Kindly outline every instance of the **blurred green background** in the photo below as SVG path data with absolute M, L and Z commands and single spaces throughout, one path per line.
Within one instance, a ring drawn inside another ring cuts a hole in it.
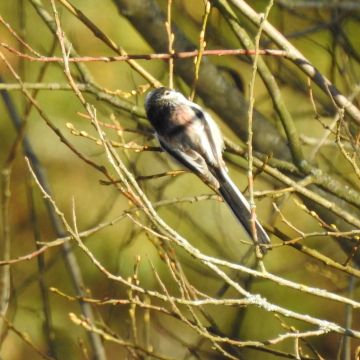
M 30 113 L 26 133 L 46 173 L 58 206 L 72 224 L 72 201 L 75 205 L 78 230 L 82 231 L 119 216 L 129 206 L 129 201 L 112 186 L 101 184 L 102 175 L 86 164 L 64 145 L 33 108 Z M 349 59 L 338 46 L 336 65 L 332 51 L 336 37 L 329 26 L 307 33 L 307 29 L 334 21 L 335 13 L 327 9 L 302 8 L 291 11 L 275 5 L 268 19 L 306 56 L 346 94 L 350 94 L 352 86 L 359 83 L 359 63 L 355 56 Z M 86 239 L 86 244 L 100 262 L 111 272 L 127 278 L 133 274 L 136 260 L 140 255 L 139 276 L 140 286 L 149 289 L 161 289 L 152 269 L 153 265 L 169 290 L 177 293 L 174 281 L 156 246 L 159 241 L 136 226 L 127 218 Z M 209 255 L 237 262 L 246 254 L 248 247 L 238 240 L 245 236 L 227 207 L 220 201 L 208 200 L 191 203 L 181 203 L 158 209 L 160 216 L 197 248 Z M 35 250 L 34 223 L 30 216 L 29 191 L 34 196 L 37 223 L 43 242 L 56 239 L 40 192 L 33 181 L 25 163 L 23 155 L 18 152 L 11 177 L 10 223 L 11 235 L 11 259 Z M 11 265 L 11 298 L 7 317 L 18 330 L 27 334 L 35 346 L 46 353 L 47 347 L 43 326 L 44 316 L 39 288 L 39 272 L 36 258 Z M 322 121 L 315 121 L 312 105 L 307 94 L 300 91 L 295 79 L 306 86 L 306 77 L 282 59 L 265 58 L 269 65 L 277 74 L 282 94 L 302 136 L 317 139 L 324 133 L 324 125 L 332 121 L 334 114 L 328 110 L 330 100 L 314 86 L 314 93 Z M 80 115 L 85 111 L 72 91 L 40 91 L 37 100 L 44 112 L 77 150 L 98 164 L 105 164 L 111 170 L 102 148 L 89 138 L 72 134 L 67 123 L 98 139 L 98 134 L 87 119 Z M 268 271 L 288 279 L 348 296 L 349 275 L 335 271 L 289 247 L 278 247 L 267 255 L 265 262 Z M 285 330 L 273 315 L 252 307 L 243 309 L 209 306 L 205 309 L 211 314 L 224 334 L 235 334 L 240 340 L 259 340 L 273 338 Z M 149 54 L 153 50 L 110 1 L 74 0 L 74 4 L 110 38 L 131 54 Z M 49 291 L 49 296 L 57 359 L 81 359 L 89 346 L 85 331 L 70 320 L 69 312 L 80 314 L 79 304 Z M 250 292 L 259 293 L 270 301 L 295 311 L 343 324 L 345 313 L 344 305 L 305 295 L 255 278 L 251 284 Z M 27 1 L 1 0 L 0 16 L 40 54 L 48 54 L 56 40 Z M 186 344 L 196 345 L 199 339 L 197 334 L 179 321 L 165 315 L 153 313 L 150 322 L 150 342 L 157 351 L 177 359 L 191 358 Z M 152 201 L 212 193 L 195 175 L 185 174 L 179 176 L 140 181 L 141 187 Z M 147 83 L 124 62 L 85 64 L 96 83 L 111 91 L 129 92 Z M 78 53 L 84 56 L 115 55 L 68 11 L 57 3 L 63 29 Z M 127 287 L 106 278 L 75 245 L 74 251 L 82 272 L 89 296 L 99 299 L 128 297 Z M 180 168 L 166 154 L 147 151 L 141 152 L 119 149 L 119 153 L 135 176 L 145 176 Z M 173 0 L 173 20 L 196 45 L 204 10 L 203 1 Z M 223 284 L 215 275 L 179 249 L 177 255 L 190 282 L 209 296 L 214 296 Z M 123 339 L 132 338 L 129 306 L 113 306 L 92 306 L 97 320 Z M 75 294 L 59 248 L 46 250 L 45 261 L 48 268 L 44 276 L 47 288 L 54 287 L 70 295 Z M 86 94 L 86 99 L 97 107 L 98 120 L 111 124 L 114 119 L 123 127 L 138 130 L 148 130 L 144 121 Z M 214 9 L 210 18 L 207 41 L 209 48 L 239 48 L 239 44 L 218 12 Z M 292 194 L 281 201 L 281 210 L 294 225 L 305 233 L 320 230 L 318 223 L 298 207 Z M 2 344 L 0 359 L 38 359 L 42 358 L 10 329 Z M 323 169 L 332 171 L 334 166 L 357 189 L 359 181 L 336 147 L 330 146 L 324 149 L 318 161 Z M 0 101 L 0 162 L 4 164 L 16 135 L 4 103 Z M 247 97 L 252 67 L 240 57 L 211 57 L 215 64 L 234 71 L 241 80 Z M 23 60 L 2 48 L 4 54 L 25 82 L 35 82 L 44 64 Z M 308 340 L 325 359 L 336 359 L 343 338 L 330 334 Z M 258 77 L 256 84 L 255 106 L 282 130 L 265 87 Z M 359 29 L 360 11 L 343 15 L 342 29 L 355 50 L 360 48 Z M 303 241 L 341 263 L 347 258 L 331 238 L 320 237 Z M 140 145 L 158 145 L 151 135 L 106 129 L 107 136 L 115 141 L 133 142 Z M 144 61 L 138 62 L 163 83 L 168 81 L 168 65 L 163 61 Z M 61 63 L 48 64 L 42 82 L 65 84 L 66 80 Z M 271 198 L 257 200 L 257 214 L 263 223 L 271 223 L 275 217 Z M 241 190 L 247 189 L 246 163 L 243 159 L 240 165 L 228 164 L 231 175 Z M 108 359 L 132 358 L 125 348 L 109 342 L 104 342 Z M 10 94 L 21 117 L 29 103 L 21 93 L 13 90 Z M 266 176 L 257 176 L 255 183 L 255 191 L 275 188 L 279 185 Z M 245 359 L 273 359 L 277 356 L 244 348 L 241 355 Z M 18 49 L 19 43 L 4 26 L 0 25 L 0 41 Z M 137 318 L 139 337 L 142 343 L 147 335 L 144 311 L 138 309 Z M 226 136 L 236 142 L 241 142 L 220 118 L 209 110 L 215 118 Z M 204 342 L 200 358 L 223 358 L 215 354 L 210 343 Z M 5 65 L 0 61 L 0 72 L 5 83 L 17 83 Z M 290 338 L 273 347 L 285 352 L 293 352 L 294 342 Z M 142 108 L 145 95 L 139 93 L 126 100 Z M 294 231 L 277 219 L 275 224 L 289 236 L 297 236 Z M 251 1 L 251 6 L 263 12 L 267 1 Z M 286 319 L 286 323 L 302 330 L 310 328 L 302 323 Z M 360 319 L 356 310 L 353 317 L 353 328 L 360 328 Z M 304 144 L 306 154 L 312 153 L 313 145 Z M 183 90 L 189 91 L 178 78 L 175 84 Z M 50 1 L 44 1 L 45 8 L 51 13 Z M 243 261 L 250 266 L 255 260 L 251 257 Z M 352 340 L 352 352 L 360 342 Z M 159 4 L 166 11 L 167 2 L 163 0 Z M 357 285 L 353 297 L 360 297 Z M 238 296 L 230 290 L 225 296 Z M 61 55 L 58 44 L 54 54 Z M 281 243 L 274 237 L 274 244 Z

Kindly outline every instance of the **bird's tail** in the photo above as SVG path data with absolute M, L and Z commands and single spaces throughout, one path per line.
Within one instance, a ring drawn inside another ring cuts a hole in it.
M 220 174 L 217 174 L 217 178 L 219 179 L 220 187 L 218 189 L 222 197 L 251 238 L 253 238 L 252 234 L 251 225 L 251 216 L 250 205 L 246 199 L 237 187 L 232 181 L 229 176 L 224 170 L 220 170 Z M 265 246 L 261 246 L 262 244 L 265 245 L 270 244 L 270 239 L 268 235 L 260 223 L 256 219 L 256 229 L 257 239 L 261 249 L 262 253 L 266 253 L 267 249 Z

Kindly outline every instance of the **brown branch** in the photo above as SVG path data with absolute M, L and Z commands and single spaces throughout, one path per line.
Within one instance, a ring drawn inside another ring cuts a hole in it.
M 197 58 L 201 53 L 201 56 L 215 56 L 220 57 L 222 56 L 255 55 L 255 50 L 237 49 L 210 49 L 199 52 L 199 50 L 175 52 L 170 54 L 166 53 L 138 54 L 131 54 L 112 56 L 91 56 L 69 57 L 68 61 L 72 63 L 101 62 L 110 62 L 136 60 L 159 60 L 180 59 Z M 8 51 L 20 57 L 33 62 L 50 62 L 61 63 L 65 61 L 62 57 L 54 56 L 42 56 L 44 55 L 35 56 L 23 53 L 3 42 L 0 42 L 0 45 Z M 259 49 L 259 55 L 266 56 L 287 57 L 287 52 L 282 50 L 270 49 Z
M 288 58 L 318 85 L 335 103 L 340 108 L 344 108 L 345 112 L 358 124 L 360 124 L 360 109 L 358 108 L 352 103 L 337 89 L 335 85 L 330 82 L 299 50 L 286 39 L 284 35 L 277 30 L 270 22 L 265 21 L 263 26 L 265 34 L 277 45 L 282 49 L 288 51 Z M 261 25 L 263 16 L 255 11 L 252 7 L 243 0 L 229 0 L 232 5 L 237 9 L 249 20 L 257 26 Z

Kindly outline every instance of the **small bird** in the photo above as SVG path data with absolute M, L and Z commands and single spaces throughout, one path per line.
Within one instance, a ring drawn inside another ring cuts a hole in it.
M 222 155 L 224 143 L 220 130 L 211 116 L 198 105 L 188 99 L 181 93 L 175 90 L 164 87 L 160 87 L 149 92 L 145 100 L 145 109 L 149 120 L 154 128 L 161 147 L 176 160 L 199 177 L 210 187 L 222 197 L 251 238 L 253 239 L 250 220 L 251 216 L 250 205 L 246 199 L 230 178 Z M 260 246 L 270 244 L 269 236 L 258 221 L 256 221 L 257 240 L 263 253 L 267 250 L 266 246 Z

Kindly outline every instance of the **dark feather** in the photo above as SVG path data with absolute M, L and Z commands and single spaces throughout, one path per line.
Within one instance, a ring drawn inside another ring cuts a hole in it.
M 251 213 L 249 203 L 224 170 L 219 170 L 217 178 L 219 180 L 220 186 L 218 190 L 224 200 L 228 205 L 241 224 L 245 229 L 251 238 L 255 238 L 252 235 L 252 231 L 250 219 L 251 219 Z M 263 228 L 261 224 L 256 220 L 256 229 L 257 239 L 261 250 L 264 255 L 267 251 L 267 247 L 261 245 L 266 245 L 270 244 L 270 239 L 266 232 Z

